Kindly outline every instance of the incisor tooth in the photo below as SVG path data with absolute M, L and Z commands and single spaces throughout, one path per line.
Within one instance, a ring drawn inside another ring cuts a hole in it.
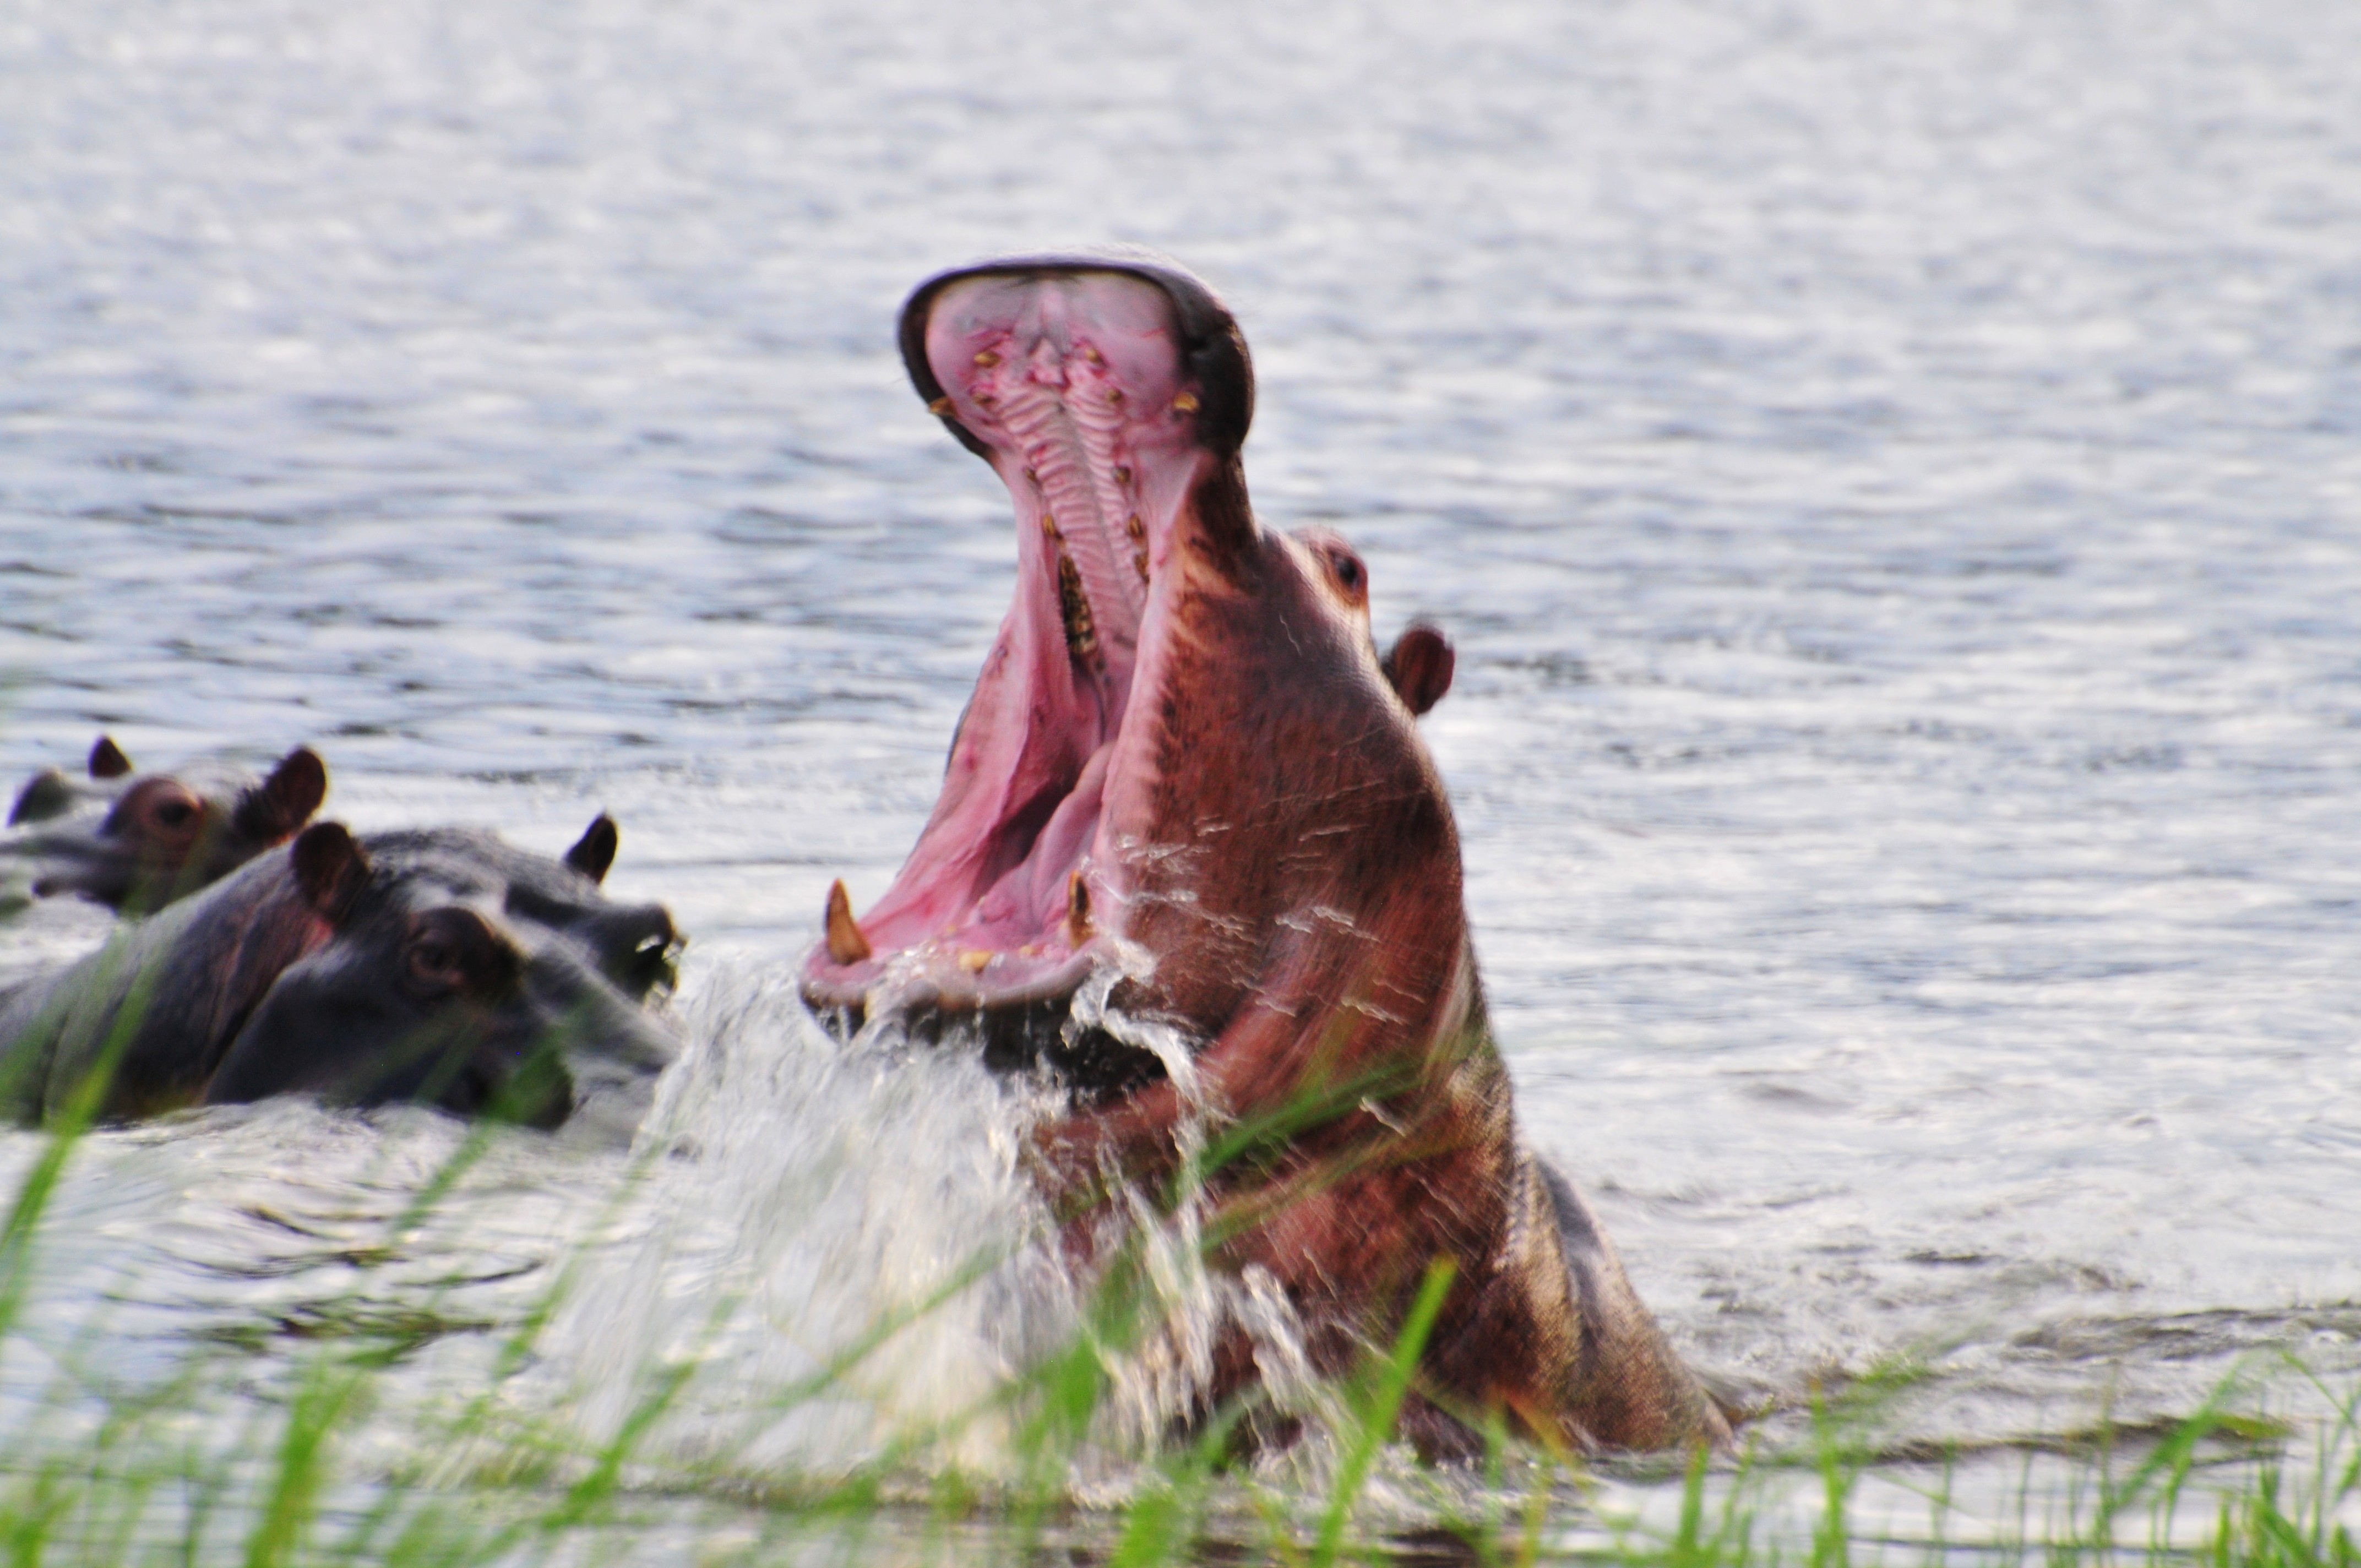
M 1175 398 L 1172 406 L 1176 411 L 1185 414 L 1196 412 L 1200 407 L 1199 400 L 1193 393 L 1183 391 Z
M 873 952 L 851 914 L 848 889 L 840 878 L 832 883 L 828 898 L 825 921 L 826 942 L 830 959 L 840 965 L 849 965 L 870 959 Z
M 1000 364 L 1002 358 L 988 348 L 978 352 L 973 357 L 973 363 L 980 367 L 990 368 Z
M 961 952 L 958 960 L 961 968 L 969 973 L 980 973 L 988 967 L 994 955 L 984 950 L 967 949 Z
M 952 399 L 947 394 L 934 400 L 928 404 L 929 411 L 939 417 L 949 417 L 953 411 L 954 406 Z

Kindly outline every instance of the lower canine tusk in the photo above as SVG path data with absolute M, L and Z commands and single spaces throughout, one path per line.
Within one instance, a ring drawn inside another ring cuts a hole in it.
M 848 891 L 842 879 L 832 883 L 828 898 L 825 921 L 826 941 L 830 959 L 840 965 L 849 965 L 871 959 L 873 951 L 851 914 Z
M 1082 872 L 1078 869 L 1070 873 L 1068 908 L 1064 923 L 1064 934 L 1070 946 L 1079 948 L 1090 940 L 1093 930 L 1090 918 L 1090 902 L 1088 887 Z

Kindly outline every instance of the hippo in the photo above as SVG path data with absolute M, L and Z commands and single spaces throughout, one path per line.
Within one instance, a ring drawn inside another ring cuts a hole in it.
M 1577 1451 L 1729 1443 L 1729 1420 L 1667 1343 L 1580 1194 L 1520 1139 L 1509 1076 L 1491 1037 L 1466 917 L 1454 813 L 1413 718 L 1450 684 L 1449 643 L 1430 629 L 1381 659 L 1370 632 L 1368 569 L 1339 533 L 1268 530 L 1250 510 L 1240 454 L 1255 400 L 1248 349 L 1233 317 L 1205 285 L 1160 259 L 1046 257 L 989 263 L 933 277 L 905 305 L 899 340 L 912 381 L 952 436 L 992 466 L 1014 499 L 1018 534 L 1016 594 L 957 730 L 938 804 L 892 886 L 858 919 L 840 881 L 801 976 L 805 1001 L 838 1029 L 880 1015 L 1049 1068 L 1073 1088 L 1067 1112 L 1036 1132 L 1035 1167 L 1063 1211 L 1083 1222 L 1120 1187 L 1170 1191 L 1198 1125 L 1222 1130 L 1236 1151 L 1206 1179 L 1217 1266 L 1266 1271 L 1299 1313 L 1313 1365 L 1338 1374 L 1396 1334 L 1433 1262 L 1455 1266 L 1402 1426 L 1430 1458 L 1470 1453 L 1489 1421 Z M 1251 1389 L 1252 1353 L 1241 1337 L 1217 1353 L 1207 1406 Z M 1109 1035 L 1099 998 L 1119 1018 L 1164 1025 L 1187 1045 L 1160 1058 Z
M 47 769 L 28 781 L 16 796 L 6 821 L 9 828 L 48 820 L 82 809 L 103 809 L 120 795 L 126 776 L 134 772 L 134 764 L 110 736 L 101 734 L 94 742 L 85 763 L 86 779 L 77 780 L 57 768 Z
M 110 944 L 69 968 L 0 994 L 0 1113 L 18 1122 L 126 1121 L 191 1106 L 244 1102 L 291 1091 L 360 1107 L 404 1101 L 551 1128 L 576 1116 L 628 1135 L 676 1043 L 638 1003 L 655 981 L 647 953 L 676 939 L 662 906 L 606 905 L 585 867 L 534 858 L 483 833 L 446 829 L 356 836 L 327 820 L 197 894 L 122 929 Z M 602 817 L 586 838 L 598 872 L 613 854 L 614 826 Z
M 320 758 L 306 747 L 292 749 L 264 779 L 220 762 L 198 762 L 170 773 L 139 773 L 110 737 L 101 736 L 88 757 L 88 780 L 77 781 L 54 769 L 37 775 L 18 793 L 8 822 L 18 830 L 0 841 L 0 861 L 35 899 L 71 893 L 123 912 L 146 913 L 211 884 L 267 850 L 287 841 L 313 816 L 325 795 L 328 774 Z

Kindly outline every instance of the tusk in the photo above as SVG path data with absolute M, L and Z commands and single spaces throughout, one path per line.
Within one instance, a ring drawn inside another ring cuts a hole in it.
M 825 922 L 827 948 L 831 960 L 840 965 L 851 965 L 872 958 L 873 951 L 851 913 L 848 890 L 840 878 L 831 886 L 827 902 Z

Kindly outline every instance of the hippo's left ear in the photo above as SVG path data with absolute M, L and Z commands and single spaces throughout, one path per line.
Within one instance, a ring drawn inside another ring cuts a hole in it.
M 95 780 L 109 780 L 126 775 L 134 771 L 134 764 L 110 736 L 102 733 L 94 742 L 87 760 L 87 770 L 90 777 Z
M 250 841 L 265 847 L 284 840 L 302 827 L 321 806 L 328 784 L 324 761 L 307 748 L 298 747 L 284 757 L 268 778 L 242 793 L 234 812 L 233 826 L 239 834 Z
M 582 836 L 564 855 L 565 863 L 596 883 L 602 883 L 616 856 L 620 839 L 619 828 L 610 817 L 602 812 L 592 822 Z
M 342 920 L 370 873 L 370 861 L 357 842 L 341 823 L 331 821 L 313 825 L 295 840 L 291 855 L 299 888 L 312 906 L 333 923 Z
M 1385 676 L 1414 716 L 1425 714 L 1449 692 L 1455 669 L 1455 652 L 1447 639 L 1434 627 L 1421 621 L 1406 629 L 1381 662 Z

